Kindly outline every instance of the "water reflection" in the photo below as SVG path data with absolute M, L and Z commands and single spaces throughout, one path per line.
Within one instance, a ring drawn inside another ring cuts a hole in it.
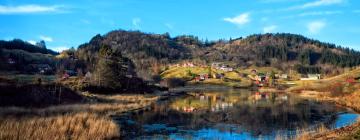
M 205 139 L 210 138 L 225 139 L 229 138 L 248 139 L 255 139 L 260 138 L 273 139 L 277 135 L 282 135 L 289 136 L 294 135 L 297 129 L 311 129 L 315 128 L 321 124 L 324 124 L 329 127 L 338 127 L 346 125 L 355 121 L 358 115 L 353 114 L 348 114 L 346 109 L 334 105 L 329 103 L 322 103 L 310 100 L 307 100 L 286 94 L 272 93 L 258 93 L 245 90 L 230 90 L 228 91 L 205 91 L 190 92 L 190 96 L 182 97 L 155 105 L 149 111 L 142 111 L 123 117 L 121 122 L 124 127 L 122 129 L 128 138 L 133 138 L 137 136 L 144 138 L 197 139 Z

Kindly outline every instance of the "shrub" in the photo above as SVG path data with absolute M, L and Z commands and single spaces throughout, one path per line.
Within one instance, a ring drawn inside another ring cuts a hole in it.
M 178 78 L 170 78 L 165 80 L 167 86 L 171 88 L 175 87 L 184 86 L 185 86 L 186 82 L 185 80 Z

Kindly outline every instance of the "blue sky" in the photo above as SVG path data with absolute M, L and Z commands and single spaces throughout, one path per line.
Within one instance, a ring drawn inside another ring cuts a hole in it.
M 269 32 L 282 32 L 299 34 L 322 41 L 336 44 L 360 50 L 360 0 L 228 0 L 224 1 L 216 0 L 75 0 L 59 0 L 55 1 L 35 0 L 0 0 L 0 39 L 9 40 L 15 38 L 19 38 L 33 43 L 40 40 L 45 40 L 49 48 L 59 51 L 68 48 L 72 46 L 76 47 L 81 44 L 87 42 L 95 35 L 99 33 L 104 34 L 112 30 L 120 29 L 131 30 L 139 30 L 150 33 L 163 33 L 168 32 L 173 36 L 185 34 L 200 36 L 199 38 L 212 40 L 219 39 L 225 39 L 243 37 L 253 34 Z

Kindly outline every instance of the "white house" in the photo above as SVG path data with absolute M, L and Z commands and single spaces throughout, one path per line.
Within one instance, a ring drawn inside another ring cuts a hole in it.
M 321 76 L 320 74 L 307 74 L 306 76 L 301 78 L 300 80 L 318 80 L 322 77 Z

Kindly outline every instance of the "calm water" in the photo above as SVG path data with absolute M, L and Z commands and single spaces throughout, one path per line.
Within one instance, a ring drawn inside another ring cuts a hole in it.
M 348 125 L 355 122 L 358 116 L 347 109 L 336 106 L 330 103 L 312 101 L 303 99 L 295 96 L 295 95 L 267 93 L 261 94 L 246 90 L 229 90 L 207 91 L 196 91 L 188 92 L 192 96 L 180 97 L 172 100 L 159 103 L 145 110 L 127 114 L 117 118 L 123 127 L 121 129 L 126 136 L 124 139 L 272 139 L 280 135 L 284 137 L 290 138 L 296 134 L 297 130 L 313 130 L 320 126 L 324 126 L 331 129 L 337 128 Z

